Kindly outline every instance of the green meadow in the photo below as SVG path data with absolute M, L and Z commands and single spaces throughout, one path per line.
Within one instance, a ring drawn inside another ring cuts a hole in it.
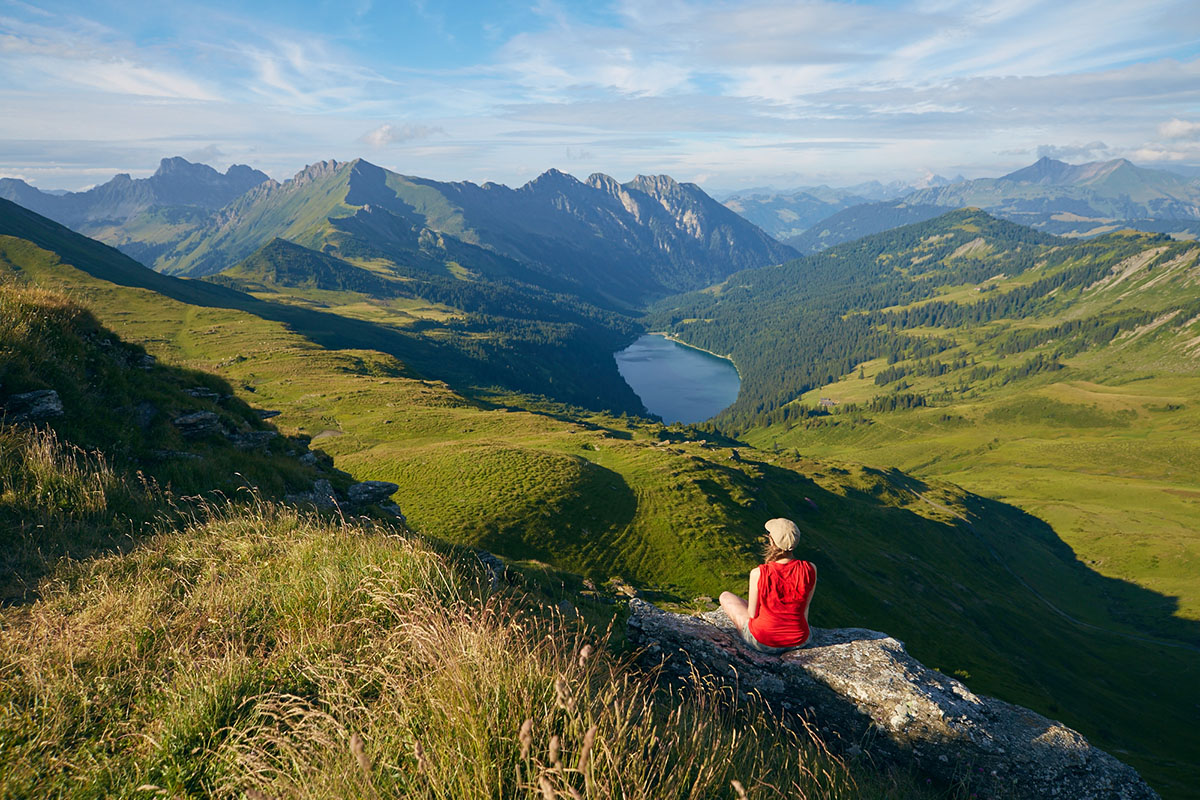
M 917 657 L 981 690 L 1062 719 L 1135 766 L 1166 792 L 1187 797 L 1200 757 L 1190 730 L 1196 671 L 1196 653 L 1173 645 L 1166 636 L 1194 638 L 1191 622 L 1174 617 L 1166 597 L 1083 564 L 1044 521 L 1009 505 L 964 492 L 948 482 L 845 461 L 858 429 L 835 427 L 823 435 L 844 437 L 847 446 L 830 459 L 764 439 L 758 449 L 703 431 L 577 409 L 520 395 L 466 389 L 423 378 L 394 356 L 371 350 L 335 350 L 317 344 L 296 317 L 288 324 L 238 309 L 196 305 L 91 276 L 36 248 L 9 243 L 5 258 L 12 279 L 63 290 L 93 310 L 101 323 L 175 367 L 215 373 L 249 406 L 283 412 L 271 421 L 286 435 L 304 437 L 356 479 L 392 480 L 411 529 L 442 541 L 485 548 L 536 570 L 542 564 L 598 582 L 620 576 L 662 603 L 690 606 L 725 589 L 741 590 L 756 555 L 763 520 L 783 514 L 797 519 L 805 533 L 805 549 L 823 576 L 813 623 L 826 626 L 862 625 L 901 637 Z M 1123 608 L 1140 608 L 1147 619 L 1130 618 Z

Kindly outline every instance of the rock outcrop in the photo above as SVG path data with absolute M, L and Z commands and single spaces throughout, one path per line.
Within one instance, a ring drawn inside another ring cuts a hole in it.
M 217 414 L 207 411 L 196 411 L 179 416 L 174 419 L 173 423 L 183 437 L 190 439 L 196 439 L 223 433 L 221 421 Z
M 397 484 L 389 482 L 369 480 L 353 484 L 347 490 L 347 496 L 350 502 L 359 505 L 366 505 L 380 503 L 385 501 L 400 488 Z
M 37 390 L 10 396 L 4 406 L 3 415 L 9 423 L 34 422 L 39 422 L 54 418 L 63 416 L 64 408 L 58 393 L 54 390 Z
M 863 629 L 815 629 L 809 647 L 780 656 L 761 655 L 743 646 L 729 618 L 721 610 L 694 617 L 665 612 L 633 598 L 628 626 L 630 639 L 641 648 L 641 662 L 654 667 L 662 663 L 669 674 L 686 681 L 693 665 L 701 672 L 736 684 L 739 691 L 757 693 L 777 712 L 804 717 L 832 745 L 850 754 L 864 751 L 877 760 L 914 764 L 930 776 L 948 782 L 969 782 L 972 791 L 1005 796 L 1067 800 L 1135 800 L 1158 797 L 1136 771 L 1088 743 L 1080 733 L 1027 709 L 973 693 L 958 681 L 921 664 L 906 652 L 903 644 L 885 634 Z

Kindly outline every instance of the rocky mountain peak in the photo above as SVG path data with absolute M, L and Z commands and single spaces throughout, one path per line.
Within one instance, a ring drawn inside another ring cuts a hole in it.
M 554 168 L 550 168 L 536 178 L 522 186 L 521 190 L 538 190 L 571 188 L 584 185 L 573 176 Z
M 1001 180 L 1036 183 L 1055 183 L 1061 181 L 1070 173 L 1072 166 L 1064 162 L 1048 157 L 1043 157 L 1031 165 L 1003 176 Z
M 601 173 L 593 173 L 586 180 L 586 185 L 614 196 L 618 195 L 622 188 L 618 181 L 608 175 Z
M 210 179 L 220 178 L 220 173 L 206 164 L 191 162 L 180 156 L 162 158 L 160 164 L 153 177 L 157 178 L 186 175 L 192 177 L 202 177 Z
M 680 193 L 681 185 L 668 175 L 658 175 L 652 176 L 638 175 L 625 186 L 635 189 L 657 197 Z

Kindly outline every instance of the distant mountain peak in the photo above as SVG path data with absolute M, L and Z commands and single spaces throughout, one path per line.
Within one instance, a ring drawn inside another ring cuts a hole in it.
M 583 186 L 581 182 L 573 176 L 554 168 L 550 168 L 534 179 L 522 186 L 521 190 L 533 190 L 559 186 Z
M 638 175 L 626 185 L 653 195 L 657 195 L 670 192 L 677 192 L 680 188 L 680 184 L 669 175 L 661 174 L 652 176 Z
M 207 174 L 220 175 L 217 171 L 209 165 L 191 162 L 180 156 L 162 158 L 160 164 L 153 177 L 162 177 L 179 174 Z

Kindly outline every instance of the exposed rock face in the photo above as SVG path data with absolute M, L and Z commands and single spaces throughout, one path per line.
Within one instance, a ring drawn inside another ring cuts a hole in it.
M 347 491 L 347 497 L 353 503 L 363 505 L 379 503 L 384 501 L 400 488 L 397 484 L 381 481 L 364 481 L 350 486 Z
M 268 450 L 271 442 L 280 435 L 272 430 L 242 432 L 233 434 L 228 437 L 231 443 L 239 449 L 249 451 L 264 451 Z
M 325 479 L 316 479 L 313 484 L 313 489 L 309 497 L 310 501 L 314 503 L 317 507 L 325 509 L 334 508 L 338 507 L 338 502 L 336 494 L 329 480 Z
M 643 647 L 642 662 L 657 665 L 665 659 L 668 672 L 686 680 L 689 662 L 704 672 L 736 682 L 741 690 L 758 692 L 775 710 L 808 718 L 829 742 L 851 753 L 863 749 L 877 759 L 916 763 L 925 772 L 947 782 L 969 779 L 972 790 L 1017 797 L 1077 800 L 1157 798 L 1157 794 L 1131 768 L 1089 744 L 1079 733 L 1029 710 L 971 692 L 959 682 L 925 666 L 907 654 L 902 643 L 882 633 L 861 629 L 816 629 L 809 647 L 780 656 L 761 655 L 742 646 L 729 618 L 721 610 L 694 617 L 668 613 L 634 598 L 628 623 L 630 640 Z
M 193 439 L 221 433 L 222 429 L 219 418 L 215 413 L 207 411 L 198 411 L 177 417 L 173 422 L 175 426 L 185 438 Z
M 62 416 L 64 412 L 63 404 L 56 390 L 38 390 L 11 396 L 4 405 L 4 416 L 9 423 L 28 422 L 38 422 Z

